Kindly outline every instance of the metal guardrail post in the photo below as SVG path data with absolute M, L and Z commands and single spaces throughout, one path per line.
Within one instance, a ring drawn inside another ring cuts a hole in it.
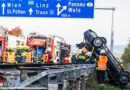
M 77 78 L 76 83 L 76 90 L 80 90 L 80 78 Z
M 81 90 L 86 90 L 86 76 L 83 75 L 81 78 Z

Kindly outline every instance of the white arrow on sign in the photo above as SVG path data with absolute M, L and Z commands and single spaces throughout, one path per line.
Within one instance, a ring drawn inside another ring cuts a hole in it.
M 2 8 L 2 13 L 4 16 L 5 12 L 5 8 L 6 6 L 4 2 L 1 6 Z
M 33 11 L 31 7 L 29 10 L 30 15 L 32 15 L 32 13 Z
M 55 6 L 57 7 L 57 15 L 59 16 L 63 11 L 67 9 L 67 6 L 62 6 L 64 7 L 60 10 L 61 5 L 59 3 Z
M 56 7 L 57 7 L 57 15 L 59 15 L 59 10 L 61 6 L 59 3 L 58 3 Z

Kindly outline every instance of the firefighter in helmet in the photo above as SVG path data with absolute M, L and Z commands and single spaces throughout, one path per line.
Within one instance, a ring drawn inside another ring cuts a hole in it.
M 9 46 L 7 46 L 3 53 L 2 58 L 2 62 L 5 63 L 7 62 L 7 56 L 6 58 L 9 48 Z
M 25 63 L 32 63 L 32 59 L 31 61 L 32 56 L 30 50 L 28 46 L 25 46 L 24 50 L 25 52 Z
M 7 64 L 14 64 L 15 62 L 15 54 L 14 49 L 10 46 L 9 45 L 9 49 L 7 53 Z
M 103 48 L 100 52 L 100 55 L 99 55 L 96 67 L 97 73 L 97 77 L 98 83 L 102 86 L 104 86 L 105 74 L 105 72 L 107 69 L 108 58 L 107 57 L 104 49 Z
M 53 61 L 51 53 L 51 48 L 48 48 L 45 52 L 45 54 L 43 54 L 43 63 L 53 63 Z
M 19 63 L 20 63 L 21 59 L 22 47 L 23 46 L 18 45 L 16 48 L 16 62 Z
M 116 58 L 116 59 L 118 63 L 121 67 L 124 71 L 124 65 L 121 59 L 120 58 Z
M 24 50 L 26 46 L 24 45 L 23 44 L 21 51 L 21 58 L 19 62 L 20 63 L 25 63 L 25 51 Z
M 72 52 L 71 63 L 76 63 L 77 62 L 76 51 L 74 51 Z
M 89 58 L 86 54 L 87 53 L 87 49 L 83 48 L 85 49 L 82 49 L 81 55 L 80 53 L 77 58 L 77 63 L 83 63 L 84 64 L 85 62 L 86 64 Z

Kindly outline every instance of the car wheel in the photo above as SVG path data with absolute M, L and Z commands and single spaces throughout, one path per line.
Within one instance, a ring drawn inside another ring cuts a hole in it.
M 104 44 L 107 44 L 107 41 L 105 37 L 101 37 L 103 41 Z
M 92 43 L 94 47 L 97 47 L 98 48 L 102 46 L 103 45 L 103 41 L 101 37 L 96 37 L 98 38 L 93 39 Z
M 125 73 L 125 72 L 121 74 L 119 79 L 122 84 L 128 83 L 129 79 L 128 73 Z

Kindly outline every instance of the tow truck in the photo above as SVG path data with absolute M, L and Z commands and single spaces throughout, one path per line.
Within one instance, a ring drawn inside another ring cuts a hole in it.
M 92 55 L 94 59 L 95 58 L 97 54 L 98 56 L 100 51 L 102 49 L 104 49 L 108 58 L 108 68 L 107 72 L 108 74 L 108 78 L 110 79 L 109 81 L 113 84 L 120 86 L 121 88 L 125 88 L 127 85 L 129 81 L 129 72 L 124 70 L 118 63 L 115 57 L 111 52 L 106 45 L 107 41 L 105 37 L 99 37 L 95 32 L 90 29 L 85 32 L 84 33 L 84 41 L 86 42 L 82 42 L 79 44 L 77 44 L 77 47 L 81 48 L 85 47 L 87 50 L 92 51 L 93 46 L 94 47 L 94 51 Z

